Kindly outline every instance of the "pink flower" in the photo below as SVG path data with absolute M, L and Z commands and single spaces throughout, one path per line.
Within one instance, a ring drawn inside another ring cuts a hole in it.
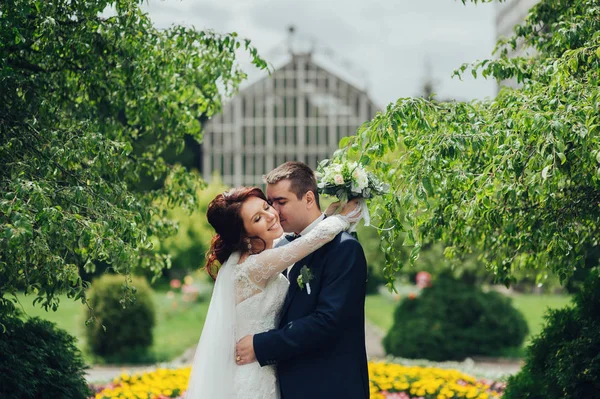
M 190 284 L 184 284 L 182 287 L 182 291 L 184 294 L 183 300 L 186 302 L 192 302 L 196 301 L 199 295 L 199 293 L 198 289 L 194 286 Z
M 412 399 L 404 392 L 394 392 L 394 393 L 386 391 L 382 391 L 382 393 L 385 397 L 387 399 Z
M 184 284 L 182 288 L 182 292 L 186 294 L 194 294 L 198 292 L 197 288 L 192 285 L 186 284 Z
M 420 272 L 416 274 L 416 285 L 420 288 L 425 288 L 431 286 L 431 274 L 427 272 L 423 271 Z
M 181 281 L 177 279 L 172 279 L 170 282 L 170 287 L 174 289 L 177 289 L 181 287 Z

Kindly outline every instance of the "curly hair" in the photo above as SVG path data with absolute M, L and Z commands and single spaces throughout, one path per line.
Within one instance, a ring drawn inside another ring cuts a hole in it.
M 205 269 L 212 278 L 216 279 L 218 271 L 217 261 L 222 265 L 229 257 L 232 253 L 238 251 L 242 252 L 247 251 L 247 244 L 243 241 L 247 234 L 241 214 L 241 209 L 244 202 L 251 197 L 257 197 L 266 201 L 268 200 L 261 189 L 257 187 L 239 187 L 218 195 L 208 204 L 207 217 L 208 221 L 215 230 L 216 234 L 213 238 L 209 249 L 206 256 L 207 260 Z

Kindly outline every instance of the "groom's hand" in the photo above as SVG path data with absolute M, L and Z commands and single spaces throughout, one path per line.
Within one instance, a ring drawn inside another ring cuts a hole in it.
M 244 337 L 237 343 L 236 348 L 236 363 L 239 365 L 243 365 L 252 363 L 256 361 L 256 359 L 253 344 L 253 335 L 249 335 Z

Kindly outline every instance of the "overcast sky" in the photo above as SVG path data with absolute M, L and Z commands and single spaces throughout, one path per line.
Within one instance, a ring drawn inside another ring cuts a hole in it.
M 206 0 L 149 0 L 146 9 L 157 27 L 164 28 L 174 23 L 222 32 L 236 31 L 243 37 L 250 38 L 263 57 L 274 63 L 284 55 L 289 24 L 295 25 L 298 42 L 311 43 L 317 53 L 338 69 L 346 70 L 365 85 L 369 94 L 378 105 L 383 106 L 399 98 L 420 95 L 426 75 L 425 65 L 429 62 L 435 90 L 439 98 L 455 98 L 461 100 L 490 97 L 495 94 L 495 82 L 488 80 L 467 78 L 463 81 L 451 77 L 453 70 L 463 63 L 490 58 L 495 43 L 494 4 L 464 5 L 458 0 Z

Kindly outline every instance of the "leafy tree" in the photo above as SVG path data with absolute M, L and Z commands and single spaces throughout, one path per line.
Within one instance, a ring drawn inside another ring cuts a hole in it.
M 162 155 L 167 148 L 183 148 L 185 135 L 201 140 L 200 118 L 210 116 L 219 110 L 222 96 L 234 93 L 245 76 L 235 62 L 236 49 L 246 49 L 259 69 L 267 66 L 247 40 L 240 40 L 235 33 L 222 35 L 179 26 L 158 31 L 140 8 L 141 0 L 7 0 L 0 3 L 0 306 L 9 312 L 14 306 L 8 298 L 19 289 L 34 294 L 46 309 L 58 307 L 57 294 L 64 293 L 73 298 L 84 299 L 84 283 L 79 276 L 78 266 L 92 272 L 96 262 L 107 262 L 116 271 L 127 274 L 135 264 L 159 274 L 167 258 L 149 250 L 152 236 L 162 238 L 173 234 L 174 228 L 158 204 L 194 208 L 196 190 L 202 182 L 183 168 L 168 163 Z M 165 185 L 155 190 L 132 190 L 144 176 L 165 180 Z
M 466 103 L 441 103 L 419 98 L 402 98 L 357 131 L 357 135 L 340 143 L 346 154 L 372 166 L 394 190 L 372 206 L 383 227 L 392 229 L 381 231 L 382 248 L 386 254 L 386 277 L 392 281 L 403 249 L 393 244 L 401 239 L 412 248 L 411 261 L 416 259 L 423 244 L 430 240 L 448 243 L 444 255 L 451 257 L 479 251 L 480 257 L 499 281 L 510 285 L 521 270 L 543 273 L 550 270 L 564 282 L 594 256 L 591 249 L 597 247 L 600 227 L 600 5 L 596 0 L 543 0 L 531 9 L 523 25 L 516 27 L 512 37 L 500 40 L 496 50 L 499 58 L 462 66 L 456 73 L 458 77 L 470 70 L 473 75 L 500 80 L 515 78 L 522 86 L 518 88 L 502 88 L 496 99 Z M 535 49 L 535 55 L 509 58 L 506 51 L 519 45 Z M 401 154 L 392 160 L 390 154 Z

